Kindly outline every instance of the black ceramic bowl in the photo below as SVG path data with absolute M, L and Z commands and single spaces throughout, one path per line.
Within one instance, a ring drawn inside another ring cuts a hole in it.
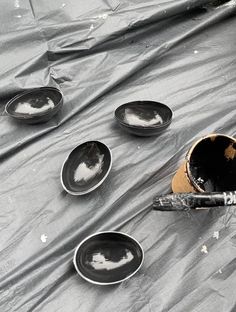
M 63 104 L 63 98 L 62 94 L 58 89 L 50 87 L 44 87 L 35 89 L 23 92 L 24 93 L 19 94 L 10 100 L 6 105 L 5 110 L 8 115 L 18 120 L 29 124 L 33 124 L 46 122 L 52 118 L 61 108 Z
M 126 131 L 135 135 L 142 136 L 148 136 L 157 135 L 164 131 L 170 124 L 172 120 L 172 111 L 169 107 L 164 104 L 158 102 L 150 101 L 137 101 L 124 104 L 118 107 L 115 112 L 115 117 L 121 127 Z
M 88 141 L 77 146 L 69 155 L 65 161 L 62 167 L 61 174 L 61 182 L 63 187 L 66 191 L 72 195 L 83 195 L 88 193 L 92 191 L 102 184 L 108 175 L 111 169 L 112 163 L 112 155 L 110 149 L 104 144 L 98 141 Z
M 102 285 L 110 285 L 119 283 L 133 276 L 140 268 L 143 262 L 144 254 L 142 247 L 135 239 L 128 235 L 120 232 L 108 231 L 110 232 L 102 232 L 94 234 L 88 237 L 81 242 L 76 249 L 74 255 L 74 265 L 79 275 L 86 280 L 92 283 Z

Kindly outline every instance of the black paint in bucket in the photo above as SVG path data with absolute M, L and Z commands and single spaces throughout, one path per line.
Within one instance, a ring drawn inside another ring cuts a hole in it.
M 235 139 L 227 136 L 218 134 L 219 135 L 211 135 L 202 139 L 195 144 L 189 153 L 187 167 L 188 171 L 188 175 L 195 188 L 201 191 L 213 192 L 214 191 L 231 191 L 236 190 L 236 146 Z

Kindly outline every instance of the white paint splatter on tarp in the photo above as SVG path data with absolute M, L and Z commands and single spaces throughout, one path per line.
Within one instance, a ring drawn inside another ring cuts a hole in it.
M 42 234 L 40 238 L 42 242 L 42 243 L 46 243 L 47 242 L 47 238 L 48 238 L 46 234 Z
M 194 50 L 194 54 L 198 54 L 200 52 L 198 50 Z
M 222 274 L 222 270 L 220 268 L 218 272 L 221 274 Z
M 215 237 L 218 241 L 219 237 L 219 231 L 214 231 L 213 236 L 214 239 Z
M 65 3 L 62 3 L 61 8 L 63 8 L 67 5 Z
M 103 14 L 102 17 L 104 19 L 106 19 L 108 16 L 108 14 Z
M 99 19 L 105 19 L 103 20 L 107 19 L 108 15 L 109 14 L 103 13 L 105 14 L 101 14 L 96 17 Z
M 14 3 L 15 8 L 19 8 L 20 6 L 19 0 L 15 0 L 15 5 Z
M 92 24 L 91 23 L 90 30 L 91 32 L 94 28 L 94 25 Z
M 203 245 L 201 251 L 203 253 L 208 254 L 207 246 L 205 245 Z

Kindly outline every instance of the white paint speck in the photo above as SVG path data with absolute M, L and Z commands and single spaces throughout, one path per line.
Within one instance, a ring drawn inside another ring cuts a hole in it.
M 138 149 L 140 149 L 140 146 L 138 146 Z
M 47 242 L 47 238 L 48 238 L 46 234 L 42 234 L 40 238 L 42 242 L 42 243 L 46 243 Z
M 218 272 L 221 274 L 222 274 L 222 270 L 220 268 Z
M 90 30 L 91 32 L 94 28 L 94 25 L 92 24 L 91 23 Z
M 218 241 L 219 237 L 219 231 L 214 231 L 213 236 L 214 239 L 215 237 Z
M 107 19 L 108 15 L 109 14 L 103 14 L 102 17 L 102 19 L 105 19 L 103 20 Z
M 194 50 L 194 54 L 198 54 L 200 52 L 198 50 Z
M 61 8 L 63 8 L 67 5 L 65 3 L 62 3 Z
M 19 14 L 20 15 L 16 15 L 17 18 L 21 18 L 23 16 Z
M 15 8 L 19 8 L 20 7 L 19 0 L 15 0 L 15 5 L 14 3 Z
M 101 14 L 96 17 L 99 19 L 105 19 L 103 20 L 107 19 L 108 15 L 109 14 L 103 13 L 105 14 Z
M 197 182 L 202 183 L 204 183 L 204 181 L 200 176 L 197 180 Z
M 205 245 L 203 245 L 201 251 L 203 253 L 208 254 L 207 246 Z

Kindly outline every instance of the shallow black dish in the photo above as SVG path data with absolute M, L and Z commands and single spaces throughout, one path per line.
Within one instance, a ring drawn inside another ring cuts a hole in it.
M 89 141 L 79 145 L 74 149 L 72 151 L 67 158 L 62 167 L 61 174 L 61 182 L 63 187 L 66 191 L 72 195 L 83 195 L 88 193 L 92 191 L 102 184 L 108 175 L 110 171 L 112 164 L 112 157 L 110 149 L 104 144 L 98 141 Z
M 107 231 L 109 232 L 102 232 L 94 234 L 88 237 L 81 242 L 76 249 L 74 255 L 74 265 L 78 274 L 86 280 L 94 284 L 105 285 L 117 284 L 133 276 L 140 268 L 143 262 L 144 254 L 142 247 L 134 238 L 126 234 L 119 232 Z
M 58 89 L 51 87 L 44 87 L 35 89 L 23 92 L 24 93 L 19 94 L 10 100 L 6 105 L 5 110 L 8 115 L 18 120 L 29 124 L 33 124 L 46 122 L 52 118 L 61 108 L 63 104 L 63 98 L 62 94 Z
M 118 107 L 115 112 L 115 117 L 121 127 L 126 131 L 133 134 L 140 136 L 148 136 L 157 135 L 164 131 L 170 124 L 172 120 L 172 111 L 169 107 L 164 104 L 158 102 L 150 101 L 137 101 L 124 104 Z

